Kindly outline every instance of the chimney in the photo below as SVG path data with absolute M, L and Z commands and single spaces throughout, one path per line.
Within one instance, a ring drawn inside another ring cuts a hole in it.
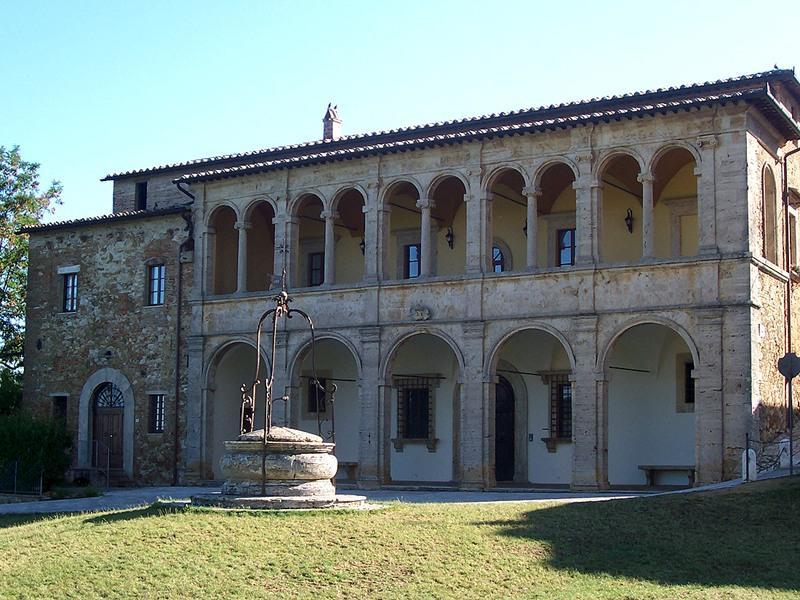
M 335 140 L 341 138 L 341 126 L 342 122 L 338 115 L 337 110 L 338 106 L 332 106 L 329 102 L 323 121 L 323 140 Z

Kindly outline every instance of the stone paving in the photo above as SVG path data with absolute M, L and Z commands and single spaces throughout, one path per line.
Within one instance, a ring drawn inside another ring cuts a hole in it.
M 510 502 L 556 502 L 563 503 L 610 500 L 654 495 L 654 492 L 625 492 L 585 493 L 565 491 L 528 491 L 506 490 L 476 491 L 438 491 L 382 489 L 378 490 L 341 491 L 366 496 L 368 503 L 382 503 L 398 501 L 412 503 L 487 503 Z M 159 499 L 186 500 L 193 495 L 219 493 L 220 487 L 144 487 L 111 489 L 102 496 L 91 498 L 37 501 L 0 505 L 0 514 L 74 513 L 129 509 L 149 505 Z M 738 485 L 740 481 L 736 480 L 690 490 L 681 490 L 682 493 Z

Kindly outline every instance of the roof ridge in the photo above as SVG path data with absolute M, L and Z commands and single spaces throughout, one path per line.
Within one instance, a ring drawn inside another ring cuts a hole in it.
M 101 181 L 156 172 L 160 172 L 214 163 L 232 162 L 257 156 L 268 156 L 285 153 L 293 153 L 307 149 L 315 149 L 349 147 L 355 142 L 384 137 L 400 137 L 420 131 L 454 127 L 495 120 L 507 120 L 540 113 L 565 111 L 583 106 L 589 106 L 640 100 L 652 96 L 689 93 L 711 87 L 722 87 L 739 84 L 755 83 L 767 79 L 771 79 L 791 77 L 796 83 L 800 94 L 800 84 L 794 77 L 794 69 L 775 69 L 756 73 L 697 83 L 687 84 L 592 98 L 587 100 L 578 100 L 474 116 L 407 126 L 392 129 L 346 135 L 334 140 L 316 140 L 248 151 L 195 159 L 181 162 L 108 174 Z

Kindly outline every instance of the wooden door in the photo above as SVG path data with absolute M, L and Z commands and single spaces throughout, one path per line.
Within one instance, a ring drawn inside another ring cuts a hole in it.
M 120 390 L 110 383 L 105 383 L 98 387 L 94 394 L 92 450 L 93 464 L 99 468 L 105 468 L 107 463 L 110 469 L 123 469 L 123 428 L 124 400 Z
M 505 378 L 501 377 L 496 385 L 495 416 L 495 479 L 499 482 L 508 482 L 514 480 L 514 455 L 515 451 L 514 442 L 514 403 L 514 396 L 512 387 Z

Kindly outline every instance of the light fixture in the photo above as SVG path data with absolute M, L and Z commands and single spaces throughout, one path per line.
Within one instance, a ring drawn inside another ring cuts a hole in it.
M 624 221 L 628 231 L 631 233 L 633 232 L 633 219 L 632 210 L 629 208 L 627 211 Z
M 445 238 L 450 249 L 454 249 L 454 235 L 452 227 L 448 227 L 445 236 Z
M 528 231 L 528 225 L 527 218 L 522 229 L 525 236 L 527 237 Z
M 362 237 L 360 242 L 359 245 L 360 250 L 363 256 L 365 253 L 365 241 L 364 237 Z

